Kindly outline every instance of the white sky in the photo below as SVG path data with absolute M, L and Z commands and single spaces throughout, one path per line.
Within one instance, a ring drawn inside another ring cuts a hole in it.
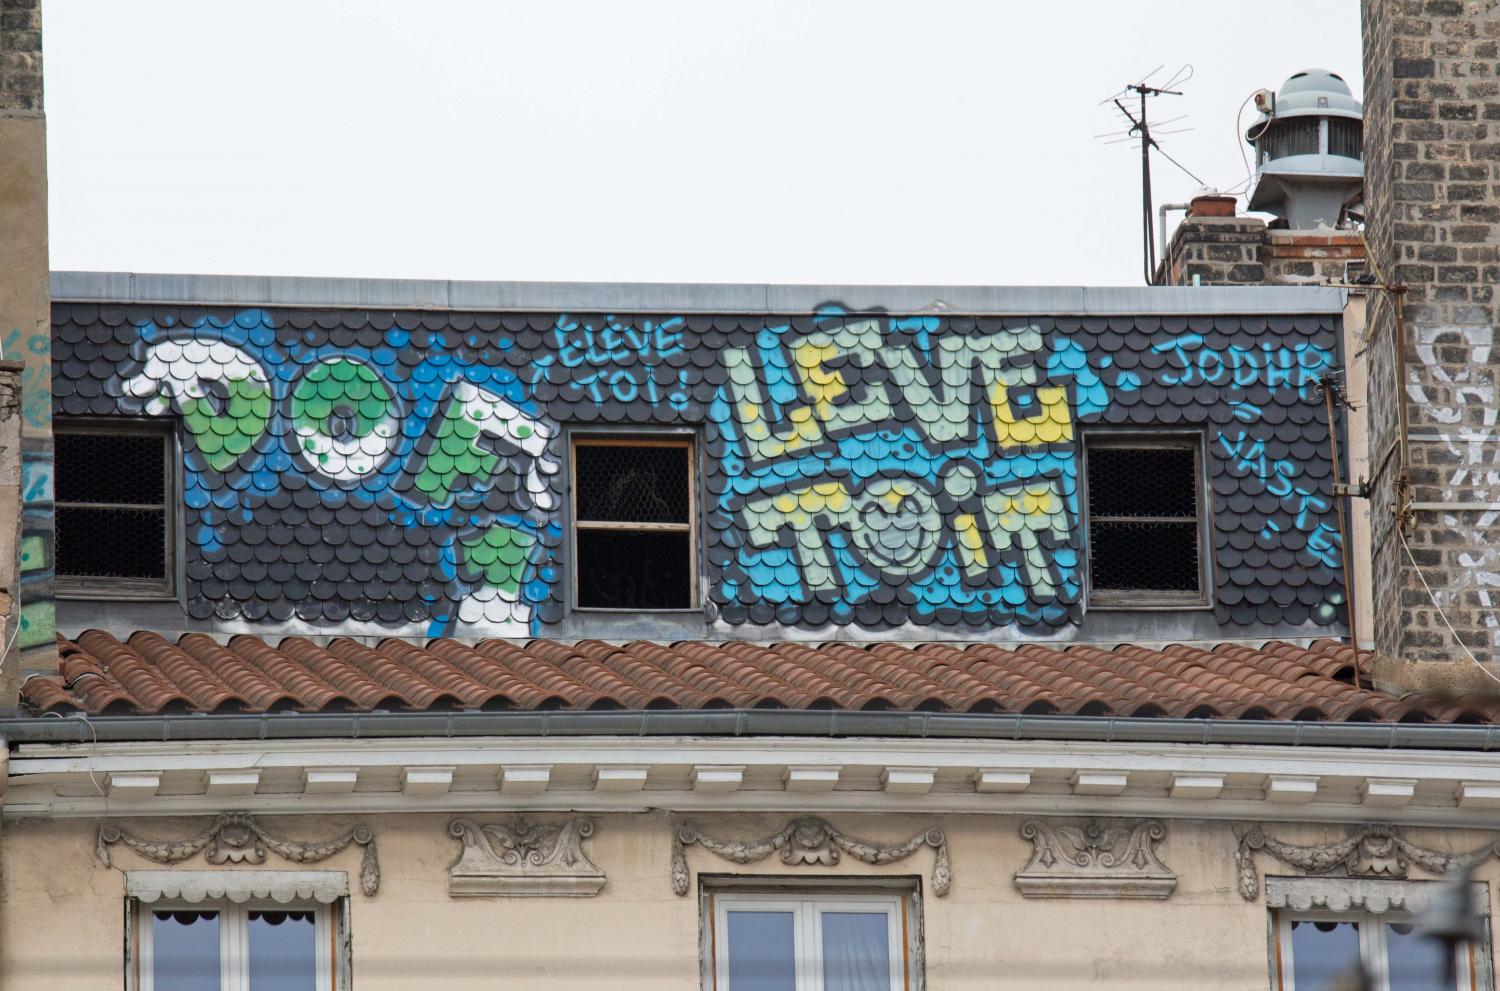
M 1161 138 L 1166 151 L 1213 186 L 1229 187 L 1246 177 L 1234 135 L 1236 109 L 1250 92 L 1312 65 L 1339 71 L 1360 93 L 1359 0 L 1154 0 L 1027 3 L 888 0 L 633 0 L 629 2 L 420 0 L 44 0 L 52 266 L 58 269 L 423 278 L 857 283 L 1140 284 L 1140 157 L 1130 144 L 1108 145 L 1092 136 L 1116 129 L 1115 116 L 1097 102 L 1159 65 L 1196 67 L 1183 96 L 1155 100 L 1153 117 L 1185 115 L 1189 132 Z M 1158 156 L 1153 162 L 1157 202 L 1186 200 L 1197 184 Z

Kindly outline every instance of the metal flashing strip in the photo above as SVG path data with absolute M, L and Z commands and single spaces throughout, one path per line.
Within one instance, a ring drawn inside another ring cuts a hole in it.
M 1190 743 L 1490 751 L 1500 747 L 1500 725 L 1338 722 L 870 711 L 763 709 L 713 709 L 709 710 L 458 711 L 338 713 L 172 714 L 149 716 L 18 716 L 0 719 L 0 737 L 13 744 L 160 741 L 510 737 L 649 736 L 800 736 Z
M 873 309 L 909 314 L 1086 315 L 1341 314 L 1346 294 L 1340 288 L 1287 286 L 1136 287 L 792 285 L 754 284 L 525 282 L 290 277 L 59 271 L 51 272 L 51 297 L 55 301 L 131 304 L 176 304 L 400 309 L 722 313 L 809 313 L 832 302 L 854 310 Z

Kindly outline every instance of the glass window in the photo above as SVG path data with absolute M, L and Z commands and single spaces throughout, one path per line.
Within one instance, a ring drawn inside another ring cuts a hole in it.
M 1467 944 L 1458 947 L 1451 963 L 1453 978 L 1445 977 L 1446 951 L 1442 944 L 1419 933 L 1410 917 L 1398 914 L 1342 913 L 1283 913 L 1278 914 L 1278 991 L 1314 991 L 1341 986 L 1354 975 L 1361 960 L 1369 975 L 1372 991 L 1475 991 L 1479 949 Z
M 175 529 L 173 469 L 175 450 L 170 432 L 160 424 L 108 423 L 59 419 L 54 422 L 55 572 L 59 594 L 116 598 L 163 598 L 175 594 L 174 534 Z
M 714 896 L 714 970 L 719 991 L 904 991 L 908 987 L 905 966 L 905 901 L 902 897 L 826 896 L 802 898 L 775 895 L 722 894 Z
M 138 991 L 333 991 L 332 908 L 322 905 L 222 904 L 209 907 L 137 903 L 137 959 L 132 971 Z
M 696 588 L 692 441 L 685 439 L 576 438 L 573 446 L 576 591 L 578 607 L 587 608 L 657 610 L 693 608 Z
M 1195 439 L 1128 442 L 1118 438 L 1090 439 L 1086 447 L 1090 597 L 1094 604 L 1185 606 L 1206 604 L 1206 582 L 1200 450 Z

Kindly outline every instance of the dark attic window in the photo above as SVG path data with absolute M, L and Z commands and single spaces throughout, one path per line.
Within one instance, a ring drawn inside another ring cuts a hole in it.
M 689 438 L 596 438 L 576 437 L 573 444 L 576 603 L 582 609 L 651 610 L 691 609 L 695 603 L 693 444 Z
M 1095 605 L 1145 607 L 1187 607 L 1207 605 L 1206 552 L 1200 449 L 1195 438 L 1114 440 L 1087 441 L 1086 458 L 1090 602 Z
M 106 598 L 168 598 L 175 594 L 175 519 L 172 511 L 174 486 L 172 434 L 163 424 L 70 422 L 60 418 L 54 422 L 55 576 L 59 596 Z

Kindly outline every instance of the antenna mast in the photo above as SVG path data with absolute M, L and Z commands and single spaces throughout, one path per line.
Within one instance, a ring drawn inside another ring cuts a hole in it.
M 1151 86 L 1146 81 L 1160 69 L 1154 70 L 1139 82 L 1128 85 L 1110 100 L 1129 123 L 1128 138 L 1139 138 L 1141 151 L 1142 199 L 1142 236 L 1144 281 L 1148 285 L 1156 285 L 1156 261 L 1157 247 L 1154 226 L 1152 221 L 1153 201 L 1151 178 L 1151 151 L 1155 149 L 1166 155 L 1152 134 L 1148 116 L 1148 102 L 1151 97 L 1166 95 L 1182 95 L 1182 91 L 1172 88 L 1192 77 L 1192 66 L 1185 66 L 1162 86 Z M 1138 97 L 1138 112 L 1134 114 L 1120 100 L 1132 92 Z M 1165 156 L 1174 164 L 1188 172 L 1170 156 Z

